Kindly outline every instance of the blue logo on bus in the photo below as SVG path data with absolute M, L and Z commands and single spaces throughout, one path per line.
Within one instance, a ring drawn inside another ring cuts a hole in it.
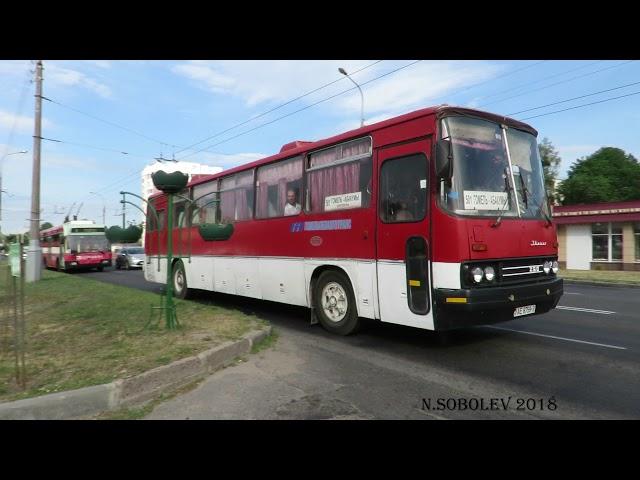
M 351 219 L 342 219 L 340 220 L 317 221 L 301 222 L 295 222 L 290 225 L 290 232 L 293 233 L 304 231 L 317 231 L 340 230 L 350 230 L 352 227 Z

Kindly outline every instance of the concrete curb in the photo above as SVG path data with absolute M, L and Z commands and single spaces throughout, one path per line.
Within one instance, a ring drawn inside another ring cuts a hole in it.
M 71 419 L 90 416 L 106 411 L 142 404 L 166 390 L 172 390 L 212 373 L 233 363 L 236 358 L 250 353 L 253 346 L 271 334 L 271 326 L 263 330 L 255 330 L 246 335 L 240 340 L 233 342 L 229 341 L 194 356 L 185 358 L 164 366 L 159 367 L 129 378 L 115 380 L 110 383 L 10 402 L 0 403 L 0 420 L 54 420 Z
M 590 281 L 574 280 L 570 280 L 563 278 L 564 283 L 568 284 L 583 285 L 597 286 L 614 287 L 631 287 L 640 288 L 640 284 L 624 283 L 616 283 L 604 282 Z

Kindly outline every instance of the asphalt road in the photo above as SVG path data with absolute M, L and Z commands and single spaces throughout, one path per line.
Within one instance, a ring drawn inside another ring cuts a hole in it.
M 246 362 L 217 372 L 191 391 L 157 406 L 148 419 L 279 419 L 320 418 L 430 419 L 439 418 L 498 419 L 517 418 L 592 419 L 640 418 L 640 288 L 565 284 L 565 293 L 558 309 L 543 315 L 522 318 L 490 327 L 480 327 L 453 332 L 447 345 L 442 345 L 433 332 L 367 321 L 364 329 L 356 336 L 342 337 L 329 334 L 318 325 L 310 326 L 307 309 L 208 292 L 199 292 L 194 301 L 213 302 L 254 314 L 270 321 L 280 336 L 275 348 L 248 357 Z M 80 274 L 99 280 L 157 292 L 161 286 L 145 282 L 141 271 L 106 271 Z

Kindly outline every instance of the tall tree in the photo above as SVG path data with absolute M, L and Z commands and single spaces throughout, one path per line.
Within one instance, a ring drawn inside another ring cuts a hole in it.
M 635 200 L 640 199 L 640 165 L 635 157 L 621 149 L 612 147 L 603 147 L 594 153 L 575 162 L 569 170 L 567 179 L 562 182 L 558 190 L 563 197 L 562 204 L 593 203 Z
M 561 160 L 559 154 L 549 139 L 545 137 L 539 144 L 540 155 L 543 166 L 545 187 L 551 203 L 555 203 L 557 199 L 556 188 L 556 180 L 559 172 L 559 168 Z
M 40 227 L 40 230 L 44 230 L 50 228 L 54 227 L 53 226 L 50 222 L 43 222 Z

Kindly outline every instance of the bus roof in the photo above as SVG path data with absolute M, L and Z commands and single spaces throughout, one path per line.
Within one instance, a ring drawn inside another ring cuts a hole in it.
M 250 169 L 295 156 L 300 153 L 317 149 L 354 138 L 365 135 L 377 130 L 433 114 L 440 118 L 446 115 L 457 115 L 479 117 L 498 123 L 502 123 L 515 128 L 526 131 L 536 136 L 538 132 L 527 124 L 511 118 L 479 110 L 453 106 L 445 104 L 424 108 L 352 130 L 324 139 L 316 141 L 296 141 L 285 144 L 278 153 L 255 161 L 228 169 L 215 174 L 201 175 L 189 182 L 188 186 L 193 186 L 238 172 Z M 163 192 L 157 192 L 149 197 L 150 199 L 162 196 Z
M 84 227 L 91 228 L 104 228 L 104 225 L 98 224 L 91 220 L 71 220 L 60 225 L 43 230 L 39 232 L 41 237 L 61 233 L 64 231 L 64 227 L 65 225 L 71 228 L 80 228 Z

